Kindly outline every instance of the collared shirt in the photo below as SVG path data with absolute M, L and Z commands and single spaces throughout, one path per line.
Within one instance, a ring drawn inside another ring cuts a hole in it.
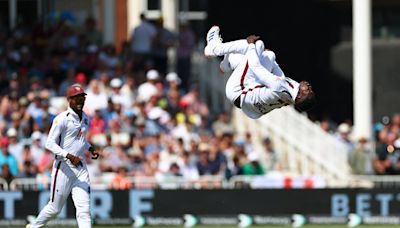
M 89 128 L 89 119 L 83 111 L 82 116 L 82 120 L 70 107 L 67 110 L 63 112 L 56 116 L 51 127 L 47 140 L 46 144 L 46 148 L 53 152 L 56 156 L 56 159 L 62 160 L 66 161 L 66 157 L 68 153 L 80 157 L 84 160 L 85 156 L 84 152 L 91 146 L 89 142 L 86 139 L 87 132 Z M 68 161 L 67 164 L 71 167 L 75 167 Z

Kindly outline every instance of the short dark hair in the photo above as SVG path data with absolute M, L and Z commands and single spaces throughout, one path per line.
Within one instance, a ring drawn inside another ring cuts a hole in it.
M 296 101 L 294 106 L 297 111 L 301 112 L 310 110 L 316 103 L 316 98 L 315 93 L 311 93 L 299 99 L 296 99 Z

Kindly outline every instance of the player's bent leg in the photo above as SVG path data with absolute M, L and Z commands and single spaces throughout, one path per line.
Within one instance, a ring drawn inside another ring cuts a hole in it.
M 241 83 L 247 83 L 247 74 L 248 68 L 247 59 L 243 57 L 241 61 L 232 73 L 227 82 L 226 85 L 225 91 L 227 99 L 231 101 L 232 105 L 236 99 L 242 94 L 243 90 L 244 84 Z
M 218 56 L 222 56 L 226 54 L 242 54 L 242 55 L 246 54 L 248 48 L 248 44 L 246 40 L 244 39 L 240 40 L 239 40 L 223 43 L 221 43 L 215 44 L 212 50 L 213 55 Z
M 69 194 L 69 193 L 65 196 L 61 195 L 61 194 L 54 198 L 53 202 L 51 198 L 50 201 L 41 211 L 38 216 L 30 225 L 31 228 L 35 228 L 42 227 L 50 220 L 57 216 L 61 211 L 66 201 Z
M 90 188 L 88 183 L 80 182 L 78 185 L 73 187 L 72 192 L 72 198 L 74 202 L 76 209 L 76 217 L 78 225 L 79 228 L 91 228 L 92 226 L 91 222 L 90 207 Z

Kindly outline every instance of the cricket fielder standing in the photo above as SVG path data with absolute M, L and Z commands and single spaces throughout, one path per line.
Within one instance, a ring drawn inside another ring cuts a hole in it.
M 54 120 L 47 139 L 46 148 L 53 152 L 55 156 L 52 173 L 52 180 L 50 192 L 50 199 L 47 205 L 41 211 L 38 216 L 32 223 L 27 225 L 27 228 L 35 228 L 44 226 L 49 220 L 57 216 L 63 207 L 70 193 L 72 193 L 72 197 L 76 210 L 76 217 L 79 228 L 91 228 L 90 201 L 90 181 L 84 154 L 87 149 L 92 153 L 92 159 L 97 159 L 99 155 L 87 141 L 86 136 L 89 126 L 89 118 L 83 111 L 86 94 L 83 89 L 79 84 L 74 84 L 68 88 L 67 93 L 69 108 L 65 111 L 59 114 Z

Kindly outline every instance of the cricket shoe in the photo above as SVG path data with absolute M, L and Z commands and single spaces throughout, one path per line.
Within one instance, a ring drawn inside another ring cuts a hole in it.
M 213 51 L 216 46 L 217 45 L 222 43 L 222 39 L 219 33 L 220 31 L 220 30 L 219 26 L 212 26 L 208 32 L 206 37 L 207 45 L 204 50 L 204 55 L 207 57 L 216 56 Z

